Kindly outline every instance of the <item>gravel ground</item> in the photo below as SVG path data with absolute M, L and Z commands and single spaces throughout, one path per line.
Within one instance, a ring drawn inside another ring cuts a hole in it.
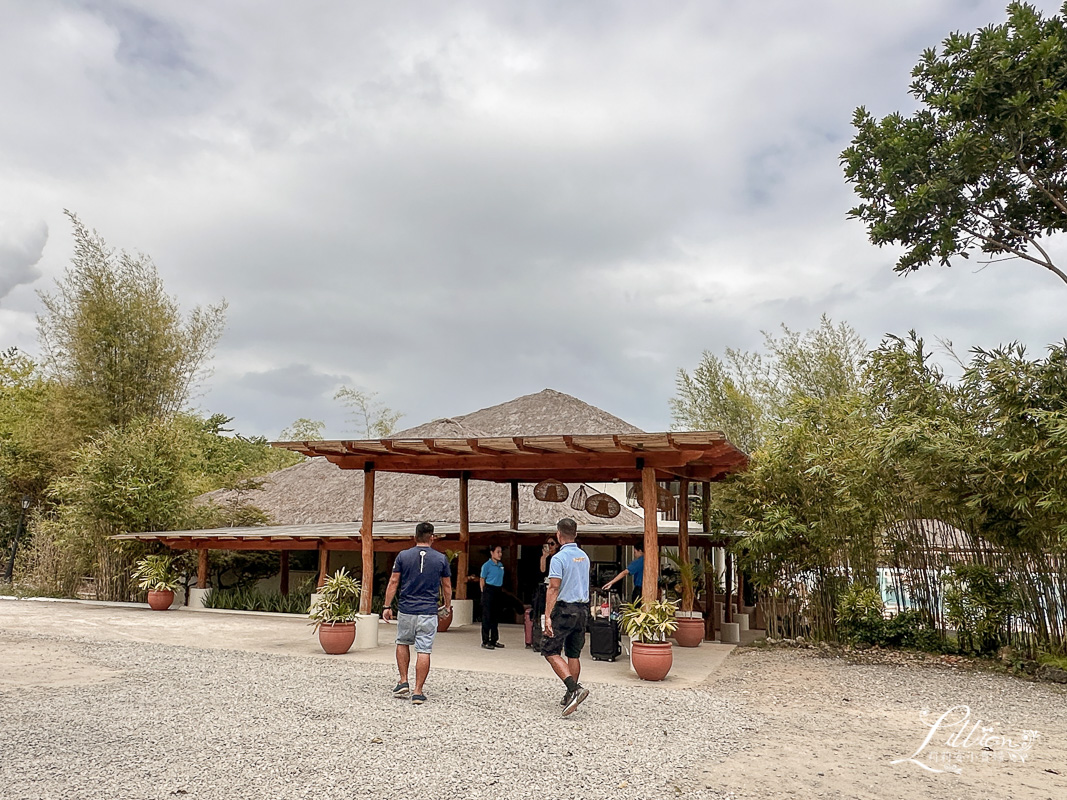
M 321 659 L 158 645 L 30 636 L 0 631 L 0 647 L 53 657 L 67 651 L 65 675 L 0 691 L 0 796 L 6 800 L 217 798 L 532 798 L 717 798 L 729 795 L 708 783 L 692 764 L 720 760 L 741 749 L 761 718 L 741 708 L 744 703 L 714 691 L 590 685 L 592 696 L 570 719 L 559 718 L 559 681 L 441 670 L 431 673 L 426 704 L 417 707 L 388 695 L 396 673 L 387 667 Z
M 846 799 L 891 797 L 912 800 L 978 800 L 982 798 L 1061 800 L 1067 797 L 1067 686 L 1038 683 L 974 668 L 967 660 L 885 651 L 868 651 L 841 656 L 809 649 L 745 648 L 736 650 L 709 686 L 713 694 L 735 698 L 760 722 L 747 738 L 745 749 L 722 762 L 701 765 L 702 784 L 737 798 L 823 798 Z M 1029 749 L 1015 752 L 1026 760 L 1013 760 L 994 738 L 987 750 L 978 744 L 983 727 L 1020 745 L 1025 729 L 1038 732 Z M 965 725 L 961 711 L 948 718 L 915 759 L 935 769 L 954 768 L 960 772 L 931 773 L 913 762 L 892 763 L 912 756 L 920 747 L 935 721 L 949 709 L 966 705 L 971 713 Z M 925 723 L 920 716 L 923 709 L 929 710 Z M 947 744 L 959 730 L 964 735 Z

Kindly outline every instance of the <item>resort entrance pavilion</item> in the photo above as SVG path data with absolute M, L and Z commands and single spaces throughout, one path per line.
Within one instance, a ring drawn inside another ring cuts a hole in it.
M 454 483 L 459 522 L 435 524 L 438 548 L 458 551 L 455 600 L 466 601 L 471 546 L 502 543 L 512 563 L 519 545 L 541 545 L 555 529 L 548 525 L 520 527 L 519 484 L 536 484 L 549 478 L 570 485 L 633 484 L 643 512 L 642 525 L 579 524 L 580 543 L 622 546 L 642 543 L 645 551 L 643 598 L 655 599 L 658 590 L 660 546 L 677 546 L 681 559 L 688 560 L 690 547 L 709 548 L 725 544 L 721 535 L 710 531 L 706 516 L 699 530 L 690 531 L 689 496 L 708 496 L 710 484 L 747 467 L 748 458 L 718 431 L 448 438 L 403 438 L 273 443 L 277 447 L 325 459 L 340 469 L 363 472 L 363 512 L 360 522 L 128 534 L 117 538 L 157 541 L 175 549 L 200 551 L 199 589 L 206 589 L 208 551 L 215 549 L 277 550 L 282 553 L 282 587 L 286 587 L 290 551 L 317 550 L 319 585 L 329 571 L 331 552 L 357 551 L 361 554 L 362 580 L 361 614 L 370 614 L 375 587 L 373 566 L 376 553 L 395 553 L 411 545 L 414 522 L 375 521 L 376 476 L 383 473 L 431 476 Z M 510 485 L 511 513 L 508 525 L 470 522 L 469 489 L 472 480 Z M 662 531 L 656 508 L 662 503 L 663 481 L 678 484 L 677 523 Z M 576 516 L 568 503 L 559 503 L 559 517 Z

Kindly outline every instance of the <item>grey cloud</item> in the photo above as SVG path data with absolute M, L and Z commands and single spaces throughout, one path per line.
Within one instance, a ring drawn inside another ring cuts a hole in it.
M 48 226 L 42 221 L 37 223 L 17 226 L 0 224 L 0 301 L 4 298 L 17 286 L 34 282 L 41 276 L 41 271 L 35 267 L 41 260 L 48 237 Z

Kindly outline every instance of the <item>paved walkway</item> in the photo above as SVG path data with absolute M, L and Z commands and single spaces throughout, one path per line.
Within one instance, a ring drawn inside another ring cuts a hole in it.
M 196 648 L 236 650 L 318 658 L 343 658 L 359 662 L 394 664 L 395 624 L 379 622 L 379 648 L 368 650 L 353 650 L 343 656 L 325 656 L 305 616 L 301 615 L 214 610 L 186 610 L 152 611 L 145 605 L 72 600 L 0 598 L 0 632 L 42 634 L 59 637 L 87 638 L 96 641 L 140 641 Z M 522 625 L 500 625 L 500 637 L 506 648 L 490 651 L 480 648 L 480 628 L 477 624 L 451 629 L 435 639 L 432 668 L 464 670 L 522 676 L 547 677 L 551 672 L 543 658 L 525 647 Z M 658 685 L 663 688 L 688 688 L 705 682 L 720 666 L 735 645 L 706 642 L 697 648 L 673 647 L 674 662 L 669 676 Z M 624 654 L 617 662 L 594 661 L 587 652 L 582 661 L 582 676 L 586 681 L 622 685 L 641 684 Z

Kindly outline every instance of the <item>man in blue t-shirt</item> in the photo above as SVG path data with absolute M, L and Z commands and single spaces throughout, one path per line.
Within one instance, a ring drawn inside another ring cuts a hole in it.
M 490 560 L 483 564 L 480 575 L 480 580 L 482 615 L 482 648 L 491 650 L 505 647 L 499 642 L 498 619 L 504 573 L 504 566 L 502 562 L 502 546 L 497 544 L 490 547 Z
M 570 715 L 590 694 L 578 681 L 581 667 L 580 656 L 584 645 L 589 613 L 589 582 L 590 562 L 587 554 L 576 545 L 577 524 L 573 519 L 563 518 L 557 524 L 557 537 L 561 547 L 551 560 L 549 571 L 549 585 L 546 593 L 545 624 L 541 651 L 557 676 L 565 683 L 566 691 L 562 703 L 564 716 Z
M 450 566 L 446 556 L 432 548 L 433 533 L 434 529 L 432 523 L 424 522 L 416 526 L 415 546 L 397 554 L 390 580 L 385 593 L 383 616 L 385 620 L 392 620 L 392 603 L 399 587 L 396 647 L 396 660 L 400 676 L 399 681 L 392 691 L 394 697 L 404 698 L 410 695 L 413 704 L 422 704 L 427 700 L 422 690 L 430 668 L 430 656 L 440 613 L 446 616 L 451 612 L 452 591 Z M 411 645 L 415 646 L 417 656 L 415 693 L 411 695 L 408 679 Z M 443 598 L 442 607 L 438 607 L 438 592 Z
M 634 545 L 633 549 L 635 558 L 631 561 L 627 567 L 601 588 L 606 591 L 614 584 L 628 575 L 632 576 L 634 586 L 631 596 L 631 603 L 635 603 L 642 593 L 644 564 L 644 551 L 642 545 Z

